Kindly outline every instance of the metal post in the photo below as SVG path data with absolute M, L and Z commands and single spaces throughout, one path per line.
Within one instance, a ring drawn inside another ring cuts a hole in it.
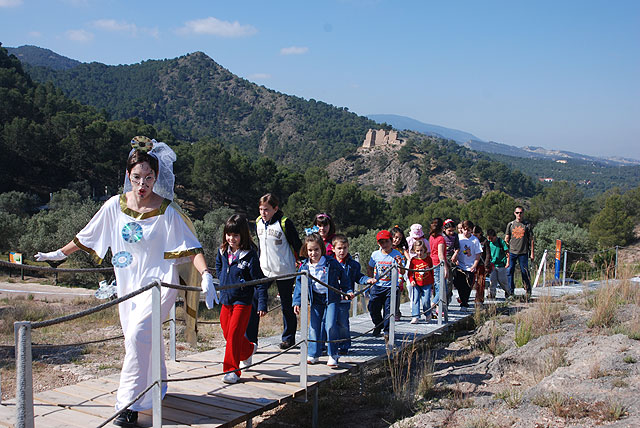
M 359 391 L 360 395 L 364 395 L 364 366 L 365 365 L 361 364 L 359 366 Z
M 618 263 L 618 248 L 619 248 L 616 244 L 615 251 L 615 265 L 614 278 L 617 279 Z
M 439 301 L 437 302 L 438 310 L 437 325 L 440 326 L 443 324 L 443 320 L 444 312 L 443 314 L 444 299 L 446 299 L 446 295 L 447 291 L 445 281 L 445 266 L 444 261 L 441 261 L 439 267 L 439 278 L 438 280 L 440 285 L 439 288 Z
M 543 262 L 543 280 L 542 285 L 543 287 L 546 286 L 546 275 L 547 265 L 546 258 Z
M 565 249 L 564 253 L 563 270 L 562 284 L 563 288 L 565 286 L 566 276 L 566 272 L 567 256 L 567 252 Z
M 389 331 L 387 347 L 390 349 L 393 349 L 395 342 L 395 319 L 396 307 L 397 291 L 399 274 L 399 270 L 397 265 L 392 266 L 391 281 L 391 295 L 390 300 L 389 323 Z
M 34 428 L 33 394 L 32 363 L 31 338 L 31 323 L 27 321 L 14 323 L 15 346 L 16 366 L 16 428 Z
M 358 295 L 355 295 L 351 303 L 352 315 L 352 317 L 356 317 L 358 313 Z M 354 283 L 354 293 L 359 291 L 358 289 L 360 288 L 358 283 Z
M 176 355 L 176 302 L 174 302 L 171 308 L 169 317 L 171 318 L 169 323 L 170 327 L 170 359 L 175 362 L 177 358 Z
M 151 354 L 152 374 L 152 379 L 156 383 L 151 390 L 153 399 L 152 401 L 153 405 L 152 411 L 153 419 L 153 428 L 162 428 L 162 375 L 161 371 L 162 341 L 161 297 L 161 283 L 156 280 L 156 285 L 151 289 L 152 293 L 152 350 Z
M 308 271 L 304 271 L 301 277 L 301 293 L 300 316 L 301 335 L 300 356 L 300 386 L 305 389 L 305 393 L 304 400 L 307 401 L 307 376 L 308 338 L 308 308 L 309 300 L 308 296 L 309 292 L 309 282 Z
M 314 388 L 313 399 L 312 420 L 312 428 L 317 428 L 318 426 L 318 403 L 319 389 L 317 386 Z

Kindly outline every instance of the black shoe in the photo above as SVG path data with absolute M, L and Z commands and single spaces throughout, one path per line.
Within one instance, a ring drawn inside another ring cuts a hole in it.
M 344 349 L 339 349 L 338 351 L 338 355 L 343 356 L 349 355 L 348 354 L 348 350 Z
M 372 330 L 372 334 L 374 337 L 378 337 L 381 333 L 382 329 L 381 327 L 379 328 L 374 328 L 373 332 Z
M 282 341 L 279 346 L 280 348 L 280 349 L 284 350 L 290 348 L 294 345 L 294 343 L 285 341 Z
M 138 412 L 127 409 L 124 412 L 117 416 L 113 422 L 113 424 L 118 426 L 125 427 L 133 428 L 134 427 L 138 427 L 137 422 L 138 416 Z

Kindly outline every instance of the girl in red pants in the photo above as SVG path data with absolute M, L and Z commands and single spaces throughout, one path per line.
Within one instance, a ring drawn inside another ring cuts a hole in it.
M 236 383 L 241 375 L 240 369 L 251 364 L 251 358 L 257 349 L 257 345 L 249 341 L 245 335 L 251 312 L 254 289 L 258 289 L 258 313 L 260 317 L 266 315 L 267 295 L 268 282 L 257 286 L 250 286 L 221 290 L 220 300 L 222 305 L 220 320 L 224 336 L 227 341 L 223 366 L 223 371 L 228 372 L 223 378 L 224 383 Z M 263 278 L 256 247 L 250 238 L 248 223 L 246 217 L 237 214 L 230 217 L 225 224 L 223 232 L 223 242 L 217 254 L 216 261 L 216 269 L 221 286 L 236 284 Z

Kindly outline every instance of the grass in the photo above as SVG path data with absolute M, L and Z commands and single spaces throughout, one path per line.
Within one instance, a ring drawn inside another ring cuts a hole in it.
M 515 333 L 515 342 L 518 347 L 523 346 L 533 339 L 549 333 L 562 322 L 562 313 L 565 303 L 554 301 L 551 296 L 542 296 L 529 308 L 514 315 Z
M 464 428 L 499 428 L 499 426 L 489 420 L 488 416 L 479 416 L 465 422 Z
M 585 402 L 555 391 L 549 392 L 536 395 L 532 400 L 532 404 L 550 409 L 554 415 L 568 419 L 579 419 L 588 417 L 600 421 L 613 421 L 618 420 L 628 415 L 627 407 L 622 404 L 611 400 L 606 403 L 601 401 L 593 402 Z
M 521 347 L 527 344 L 533 337 L 533 325 L 525 320 L 521 321 L 516 318 L 515 325 L 515 342 L 518 347 Z
M 417 342 L 413 341 L 410 345 L 396 352 L 388 352 L 385 365 L 390 377 L 392 393 L 391 397 L 385 397 L 391 404 L 393 419 L 413 414 L 417 407 L 418 400 L 433 395 L 435 382 L 432 374 L 434 366 L 433 360 L 429 355 L 425 356 Z
M 473 400 L 467 392 L 463 392 L 459 384 L 452 388 L 451 387 L 450 393 L 448 399 L 445 404 L 445 408 L 452 410 L 457 410 L 465 408 L 473 408 L 475 404 Z
M 632 356 L 628 355 L 629 356 L 625 356 L 623 359 L 624 362 L 630 364 L 636 363 L 636 359 Z
M 588 328 L 604 328 L 613 327 L 616 332 L 616 313 L 619 306 L 629 304 L 636 305 L 640 305 L 640 287 L 633 284 L 630 280 L 632 274 L 623 269 L 620 275 L 621 280 L 615 281 L 609 281 L 595 291 L 586 296 L 586 304 L 589 309 L 592 309 L 592 315 L 587 322 Z M 632 322 L 628 333 L 629 337 L 640 338 L 640 319 L 636 316 Z
M 551 354 L 534 368 L 534 377 L 538 383 L 543 379 L 556 371 L 560 367 L 567 365 L 565 348 L 561 347 L 556 343 L 552 343 L 550 347 L 551 349 Z
M 494 398 L 499 399 L 504 401 L 507 406 L 512 409 L 519 407 L 522 402 L 522 391 L 515 388 L 508 388 L 494 395 Z

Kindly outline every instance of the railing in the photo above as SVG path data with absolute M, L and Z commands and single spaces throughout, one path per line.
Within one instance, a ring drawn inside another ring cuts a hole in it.
M 105 426 L 132 405 L 149 391 L 152 391 L 152 402 L 153 428 L 162 427 L 162 383 L 184 381 L 221 376 L 234 370 L 195 377 L 168 379 L 161 378 L 162 332 L 161 307 L 161 287 L 200 292 L 201 288 L 164 283 L 156 281 L 131 293 L 100 305 L 79 312 L 48 320 L 38 322 L 18 321 L 14 323 L 16 355 L 16 428 L 34 428 L 31 330 L 37 329 L 77 319 L 108 308 L 150 290 L 152 294 L 152 383 L 130 402 L 102 423 L 98 428 Z M 306 320 L 301 332 L 301 340 L 293 346 L 256 363 L 250 364 L 247 368 L 260 365 L 300 346 L 300 373 L 299 386 L 305 390 L 305 401 L 308 393 L 308 370 L 307 363 L 309 338 L 306 323 L 308 319 L 309 285 L 310 279 L 343 296 L 349 295 L 310 275 L 308 271 L 217 287 L 220 290 L 256 285 L 281 279 L 290 279 L 300 276 L 301 288 L 301 320 Z M 426 272 L 434 269 L 415 270 L 394 265 L 390 267 L 391 273 L 390 311 L 387 318 L 367 332 L 353 338 L 354 339 L 382 326 L 389 319 L 389 338 L 386 346 L 389 353 L 395 349 L 395 319 L 394 314 L 396 302 L 399 270 Z M 441 286 L 439 302 L 433 302 L 439 306 L 438 319 L 439 326 L 448 321 L 448 314 L 445 303 L 447 287 Z M 172 347 L 172 358 L 175 359 L 175 325 L 171 335 Z M 444 264 L 440 264 L 440 283 L 444 285 Z M 363 295 L 372 285 L 356 291 L 355 296 Z M 56 270 L 52 268 L 34 267 L 40 270 Z M 175 305 L 171 315 L 175 323 Z M 18 265 L 22 268 L 32 268 L 27 265 Z M 74 268 L 74 272 L 87 271 Z M 381 275 L 388 273 L 386 269 Z M 316 414 L 316 405 L 313 412 Z

